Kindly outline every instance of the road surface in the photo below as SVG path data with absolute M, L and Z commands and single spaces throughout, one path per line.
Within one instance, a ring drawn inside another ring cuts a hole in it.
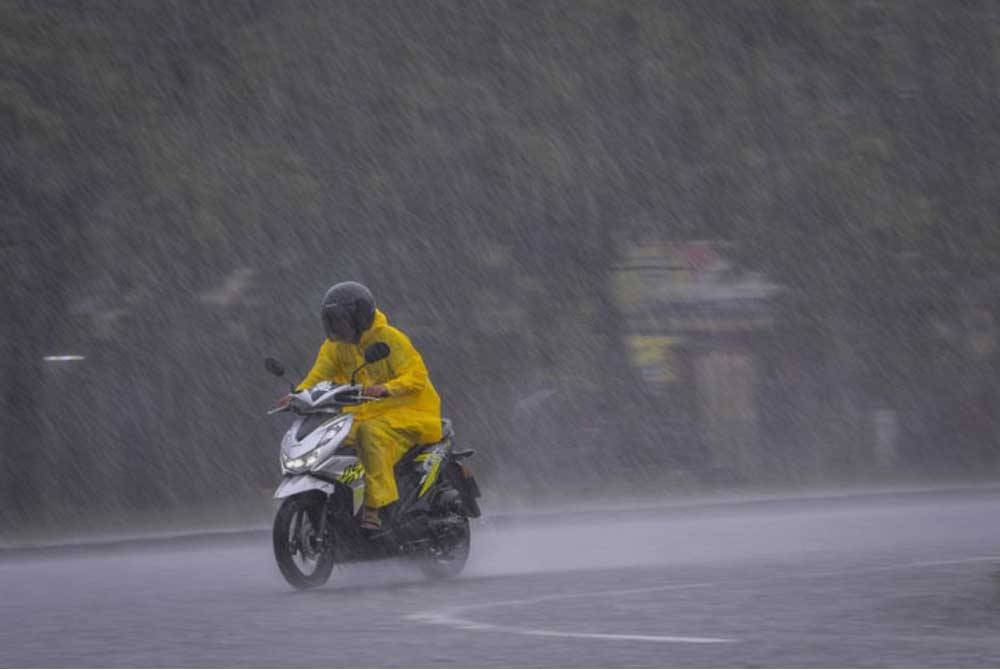
M 438 584 L 425 581 L 410 565 L 394 563 L 337 568 L 327 588 L 296 593 L 281 580 L 263 534 L 214 541 L 128 545 L 91 551 L 8 552 L 0 556 L 0 666 L 447 666 L 1000 666 L 1000 489 L 679 506 L 507 519 L 474 527 L 474 551 L 463 578 Z

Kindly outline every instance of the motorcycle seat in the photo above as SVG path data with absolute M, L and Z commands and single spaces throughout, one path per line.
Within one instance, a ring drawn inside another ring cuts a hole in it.
M 442 439 L 436 442 L 415 445 L 411 450 L 407 452 L 407 456 L 413 453 L 415 453 L 435 447 L 448 440 L 454 437 L 451 420 L 443 417 L 442 422 Z

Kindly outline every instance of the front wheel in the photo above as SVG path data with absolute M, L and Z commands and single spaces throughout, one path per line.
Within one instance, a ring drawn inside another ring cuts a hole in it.
M 334 562 L 332 553 L 319 535 L 320 523 L 324 510 L 324 499 L 319 496 L 306 494 L 289 498 L 283 501 L 275 517 L 273 529 L 273 545 L 275 557 L 280 571 L 289 584 L 298 589 L 314 588 L 325 584 L 331 573 Z
M 417 561 L 419 569 L 427 577 L 433 579 L 444 579 L 456 577 L 463 570 L 468 558 L 471 544 L 470 524 L 467 517 L 455 514 L 438 521 L 433 528 L 431 546 Z

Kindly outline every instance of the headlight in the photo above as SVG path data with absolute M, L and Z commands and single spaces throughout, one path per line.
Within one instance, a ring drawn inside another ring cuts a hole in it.
M 311 467 L 319 460 L 319 448 L 316 448 L 305 455 L 297 458 L 288 458 L 284 459 L 283 463 L 286 469 L 291 470 L 299 470 Z
M 342 417 L 330 423 L 323 429 L 324 433 L 318 442 L 315 448 L 302 456 L 294 458 L 282 457 L 282 463 L 285 469 L 292 471 L 299 471 L 310 468 L 318 462 L 320 458 L 320 451 L 324 447 L 332 440 L 345 424 L 348 420 L 348 417 Z

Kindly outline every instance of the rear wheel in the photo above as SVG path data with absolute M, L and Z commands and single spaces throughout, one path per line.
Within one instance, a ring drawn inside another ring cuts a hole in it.
M 319 534 L 320 523 L 324 509 L 324 499 L 320 496 L 306 494 L 286 499 L 280 507 L 276 515 L 273 528 L 273 545 L 275 557 L 280 571 L 289 584 L 298 589 L 314 588 L 325 584 L 331 573 L 334 562 L 332 552 L 325 546 Z
M 425 576 L 432 579 L 443 579 L 452 578 L 461 573 L 467 561 L 471 545 L 470 523 L 467 517 L 455 514 L 437 521 L 433 527 L 431 545 L 418 560 L 418 566 Z

